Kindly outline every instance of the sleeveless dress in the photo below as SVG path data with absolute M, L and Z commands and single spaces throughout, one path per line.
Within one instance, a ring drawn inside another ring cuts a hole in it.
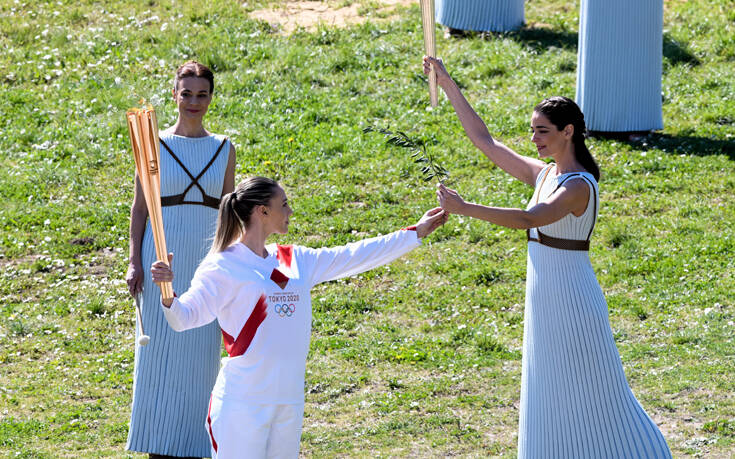
M 206 326 L 184 332 L 176 332 L 170 328 L 161 310 L 159 287 L 152 283 L 149 266 L 155 261 L 155 248 L 149 221 L 146 226 L 141 251 L 144 276 L 141 310 L 146 334 L 150 336 L 150 343 L 144 347 L 136 345 L 132 411 L 127 446 L 127 450 L 166 455 L 188 457 L 208 457 L 211 451 L 209 439 L 204 427 L 210 394 L 219 370 L 221 335 L 216 321 Z M 229 142 L 224 136 L 214 135 L 198 138 L 161 134 L 160 159 L 162 210 L 167 249 L 175 255 L 172 263 L 175 274 L 173 285 L 174 292 L 182 293 L 188 289 L 196 268 L 209 251 L 216 227 L 219 203 L 229 154 Z M 181 165 L 166 148 L 171 149 Z
M 663 128 L 662 101 L 663 19 L 663 0 L 644 1 L 634 0 L 581 0 L 580 14 L 576 100 L 585 116 L 587 128 L 592 131 L 617 132 L 657 130 Z
M 456 29 L 479 31 L 492 31 L 499 32 L 515 30 L 521 27 L 524 22 L 524 0 L 436 0 L 436 21 L 445 26 Z
M 535 240 L 559 240 L 579 244 L 589 239 L 596 220 L 599 200 L 596 180 L 590 173 L 570 173 L 553 177 L 547 172 L 554 166 L 548 166 L 538 175 L 534 195 L 528 207 L 546 199 L 566 180 L 579 177 L 586 181 L 590 189 L 590 199 L 584 214 L 579 217 L 570 214 L 552 224 L 529 230 L 526 295 L 522 363 L 522 380 L 518 446 L 518 458 L 671 458 L 671 453 L 661 433 L 634 396 L 627 382 L 608 319 L 607 304 L 592 267 L 587 249 L 570 250 L 551 247 Z

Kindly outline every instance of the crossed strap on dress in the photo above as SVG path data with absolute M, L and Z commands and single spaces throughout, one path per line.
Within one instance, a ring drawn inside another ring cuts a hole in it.
M 586 181 L 592 185 L 594 210 L 595 220 L 594 218 L 586 240 L 577 240 L 558 238 L 543 234 L 537 227 L 536 229 L 538 237 L 531 237 L 530 229 L 526 229 L 528 241 L 534 241 L 546 246 L 554 248 L 568 250 L 585 251 L 589 250 L 591 235 L 595 225 L 597 210 L 597 198 L 594 184 L 586 177 L 579 173 L 574 173 L 564 178 L 557 186 L 550 195 L 556 192 L 565 182 L 571 178 L 578 177 Z M 539 196 L 544 183 L 551 168 L 549 166 L 542 180 L 536 200 L 536 204 L 538 204 Z
M 207 195 L 205 191 L 198 181 L 205 173 L 218 157 L 220 152 L 228 139 L 224 138 L 214 155 L 209 162 L 199 174 L 195 178 L 190 172 L 173 152 L 169 146 L 165 143 L 163 139 L 159 139 L 161 143 L 192 181 L 186 189 L 180 194 L 161 197 L 161 205 L 165 207 L 184 204 L 202 205 L 219 210 L 220 199 Z M 201 191 L 203 198 L 203 202 L 193 201 L 186 201 L 185 197 L 187 193 L 194 185 Z

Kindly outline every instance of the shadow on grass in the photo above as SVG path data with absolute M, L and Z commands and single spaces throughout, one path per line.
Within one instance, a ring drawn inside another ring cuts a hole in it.
M 504 32 L 485 32 L 478 35 L 485 39 L 493 39 L 506 37 L 537 51 L 543 51 L 553 47 L 577 51 L 578 45 L 578 32 L 559 30 L 546 27 L 536 27 L 532 26 L 522 28 L 516 31 Z M 669 33 L 663 33 L 663 57 L 672 66 L 681 64 L 700 65 L 701 61 L 689 50 L 687 45 L 671 37 Z
M 681 64 L 689 64 L 693 66 L 701 64 L 700 60 L 693 54 L 689 51 L 687 46 L 672 38 L 668 33 L 663 33 L 663 57 L 667 60 L 669 64 L 673 66 Z
M 697 156 L 725 155 L 731 160 L 735 160 L 735 141 L 721 140 L 704 137 L 683 135 L 679 136 L 675 136 L 667 134 L 652 133 L 638 140 L 617 139 L 629 144 L 633 148 L 637 150 L 643 151 L 655 148 L 664 150 L 668 153 L 692 155 Z
M 485 39 L 493 39 L 506 37 L 536 51 L 543 52 L 553 47 L 567 49 L 576 51 L 578 42 L 578 33 L 573 31 L 567 31 L 557 30 L 546 27 L 535 27 L 524 27 L 516 31 L 502 32 L 485 32 L 480 35 Z

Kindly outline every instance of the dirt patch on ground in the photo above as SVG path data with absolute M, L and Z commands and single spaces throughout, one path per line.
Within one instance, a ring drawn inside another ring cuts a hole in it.
M 43 256 L 39 254 L 29 254 L 16 259 L 4 257 L 0 258 L 0 269 L 12 269 L 21 265 L 33 263 L 34 262 Z
M 287 1 L 273 8 L 255 10 L 249 14 L 253 18 L 263 20 L 269 23 L 282 34 L 289 35 L 298 29 L 313 31 L 320 25 L 342 27 L 363 23 L 369 20 L 389 20 L 395 17 L 397 7 L 410 5 L 418 2 L 414 0 L 375 0 L 349 1 L 344 0 L 340 1 Z

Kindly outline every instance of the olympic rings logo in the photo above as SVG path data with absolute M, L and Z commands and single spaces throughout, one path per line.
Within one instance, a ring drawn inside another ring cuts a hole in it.
M 285 317 L 283 316 L 291 317 L 295 312 L 295 305 L 293 304 L 289 304 L 283 303 L 285 304 L 276 304 L 274 308 L 275 308 L 275 312 L 281 316 L 279 317 Z

